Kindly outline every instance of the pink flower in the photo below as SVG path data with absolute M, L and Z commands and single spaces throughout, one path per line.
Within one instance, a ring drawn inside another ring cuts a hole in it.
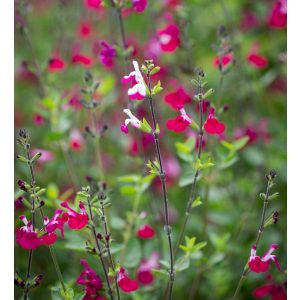
M 280 270 L 280 266 L 279 264 L 276 256 L 271 254 L 274 250 L 278 249 L 279 246 L 275 244 L 272 244 L 267 252 L 261 257 L 257 256 L 256 253 L 256 247 L 254 244 L 251 249 L 251 254 L 248 263 L 248 265 L 251 271 L 256 273 L 263 272 L 267 272 L 269 268 L 270 261 L 273 260 L 279 272 Z
M 214 116 L 214 112 L 215 112 L 214 108 L 210 108 L 207 120 L 205 121 L 204 126 L 205 131 L 210 134 L 222 134 L 225 130 L 225 125 L 217 120 Z
M 278 2 L 277 0 L 273 7 L 271 13 L 269 17 L 268 24 L 271 28 L 275 28 L 280 29 L 285 28 L 287 24 L 287 1 L 285 0 L 279 0 Z
M 166 122 L 166 125 L 169 130 L 176 132 L 183 132 L 192 122 L 191 118 L 187 115 L 184 108 L 179 109 L 181 115 L 176 117 L 175 119 L 171 119 Z
M 108 68 L 109 68 L 113 67 L 114 63 L 114 59 L 116 56 L 116 51 L 114 47 L 109 44 L 105 41 L 101 41 L 100 44 L 102 47 L 101 51 L 100 52 L 100 60 L 103 65 Z
M 254 298 L 261 299 L 259 298 L 264 298 L 270 296 L 271 296 L 270 300 L 286 300 L 287 298 L 286 290 L 285 289 L 284 285 L 272 282 L 272 276 L 265 284 L 255 289 L 252 294 Z
M 68 102 L 68 106 L 71 107 L 76 111 L 80 110 L 82 107 L 82 103 L 81 105 L 80 99 L 78 95 L 75 95 L 71 97 Z
M 170 24 L 172 25 L 168 25 L 164 28 L 158 31 L 159 42 L 161 47 L 162 51 L 167 52 L 173 52 L 179 47 L 180 43 L 180 35 L 179 28 L 174 24 Z
M 155 232 L 153 228 L 148 224 L 146 224 L 142 225 L 139 229 L 138 227 L 137 233 L 137 236 L 141 238 L 142 239 L 151 239 L 155 236 Z
M 146 87 L 141 73 L 139 67 L 138 63 L 135 61 L 133 61 L 134 71 L 131 72 L 128 76 L 124 76 L 122 79 L 122 83 L 127 83 L 132 81 L 133 83 L 132 87 L 128 90 L 128 95 L 130 99 L 135 100 L 142 100 L 145 98 L 146 94 Z
M 148 4 L 148 1 L 146 0 L 132 0 L 133 7 L 135 11 L 139 13 L 143 12 L 146 8 Z
M 81 285 L 85 286 L 85 291 L 86 293 L 83 299 L 86 300 L 93 300 L 91 299 L 98 300 L 105 300 L 105 298 L 101 297 L 100 292 L 103 288 L 103 283 L 101 279 L 93 269 L 88 265 L 87 261 L 82 259 L 83 260 L 80 260 L 81 263 L 85 268 L 81 273 L 75 282 L 79 285 Z
M 44 235 L 40 237 L 40 244 L 43 245 L 49 246 L 55 243 L 57 239 L 57 237 L 56 233 L 52 232 L 51 233 L 47 233 Z
M 83 203 L 80 200 L 79 205 L 80 213 L 77 213 L 75 210 L 71 209 L 66 201 L 65 201 L 60 204 L 60 205 L 68 210 L 67 215 L 68 213 L 68 226 L 72 229 L 79 229 L 77 230 L 84 228 L 88 223 L 89 218 L 87 214 L 86 210 Z
M 256 27 L 260 24 L 259 23 L 258 19 L 254 13 L 249 10 L 244 10 L 243 13 L 243 15 L 241 23 L 241 28 L 245 30 L 251 29 Z
M 48 64 L 48 68 L 49 72 L 59 72 L 63 70 L 65 66 L 65 65 L 64 61 L 60 58 L 59 57 L 56 57 L 49 59 Z
M 75 129 L 73 129 L 70 134 L 70 138 L 69 142 L 70 148 L 74 151 L 81 151 L 83 146 L 84 141 L 82 136 L 79 130 Z
M 102 1 L 100 0 L 84 0 L 85 7 L 90 9 L 94 9 L 98 10 L 100 7 Z
M 129 278 L 127 273 L 123 267 L 121 267 L 117 277 L 117 282 L 122 291 L 126 293 L 130 293 L 136 291 L 139 287 L 139 286 L 138 282 Z
M 268 65 L 268 59 L 264 56 L 263 56 L 258 53 L 258 45 L 256 45 L 254 44 L 247 57 L 248 62 L 255 67 L 261 69 L 266 68 Z
M 85 55 L 79 53 L 72 55 L 72 63 L 77 64 L 79 64 L 86 67 L 90 67 L 92 64 L 92 59 L 89 57 Z
M 36 126 L 40 126 L 43 125 L 45 120 L 43 116 L 42 115 L 37 113 L 38 114 L 34 114 L 33 118 L 33 122 Z
M 88 38 L 90 36 L 91 32 L 91 24 L 89 22 L 85 21 L 85 22 L 80 23 L 78 30 L 78 33 L 80 37 L 84 38 Z
M 222 57 L 221 62 L 222 68 L 228 67 L 233 60 L 233 55 L 231 54 L 227 54 L 223 56 Z M 220 62 L 220 58 L 218 57 L 217 56 L 214 60 L 214 66 L 217 67 L 219 66 Z
M 159 257 L 159 253 L 157 252 L 153 252 L 148 260 L 143 259 L 140 264 L 137 271 L 138 274 L 137 275 L 139 282 L 144 285 L 150 285 L 154 280 L 154 276 L 151 271 L 153 270 L 151 269 L 158 269 L 159 267 L 158 259 Z
M 129 132 L 128 127 L 129 124 L 136 128 L 141 128 L 141 121 L 133 115 L 130 109 L 124 109 L 123 112 L 130 118 L 127 118 L 124 123 L 125 124 L 122 124 L 120 128 L 122 132 L 124 132 L 126 134 Z
M 61 236 L 64 237 L 64 225 L 68 220 L 68 213 L 66 213 L 62 214 L 63 211 L 59 209 L 58 208 L 55 212 L 53 217 L 49 220 L 50 219 L 46 216 L 44 217 L 44 221 L 45 231 L 48 233 L 52 233 L 57 229 L 61 231 Z
M 33 249 L 33 250 L 40 246 L 41 242 L 37 235 L 37 233 L 33 230 L 33 226 L 31 221 L 27 221 L 26 216 L 22 215 L 18 218 L 26 225 L 20 228 L 17 228 L 16 233 L 16 242 L 24 249 L 28 250 Z
M 185 104 L 190 103 L 191 103 L 192 99 L 191 98 L 184 89 L 184 88 L 181 87 L 177 89 L 177 90 L 166 95 L 164 99 L 166 103 L 167 103 L 173 108 L 177 110 L 183 108 Z

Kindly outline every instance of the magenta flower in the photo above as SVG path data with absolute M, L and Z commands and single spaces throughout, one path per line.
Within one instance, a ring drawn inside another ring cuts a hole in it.
M 166 125 L 169 130 L 176 132 L 182 132 L 192 123 L 192 119 L 187 115 L 185 109 L 183 108 L 179 109 L 181 115 L 176 117 L 175 119 L 171 119 L 166 122 Z
M 78 30 L 78 33 L 80 37 L 84 38 L 88 38 L 90 36 L 91 32 L 91 24 L 89 22 L 85 21 L 85 22 L 80 23 Z
M 268 21 L 268 25 L 272 28 L 281 29 L 285 28 L 287 24 L 287 1 L 285 0 L 279 0 L 278 2 L 277 0 L 273 7 Z
M 258 53 L 258 45 L 254 44 L 247 57 L 248 62 L 253 66 L 256 68 L 262 69 L 267 67 L 268 65 L 268 59 L 264 56 Z
M 92 58 L 89 57 L 85 55 L 79 53 L 72 55 L 72 63 L 81 65 L 86 67 L 90 67 L 92 64 Z
M 44 222 L 45 230 L 47 233 L 51 233 L 55 231 L 57 229 L 61 231 L 61 236 L 64 237 L 64 225 L 68 220 L 68 213 L 66 213 L 62 214 L 63 211 L 59 209 L 58 208 L 55 212 L 53 217 L 49 220 L 49 219 L 46 215 L 44 218 Z
M 43 125 L 45 120 L 43 116 L 42 115 L 37 113 L 38 114 L 34 114 L 33 117 L 33 122 L 36 126 L 40 126 Z
M 139 228 L 138 228 L 137 232 L 137 236 L 141 238 L 142 239 L 151 239 L 155 236 L 155 232 L 153 228 L 149 224 L 145 224 L 143 225 Z
M 180 32 L 178 26 L 174 24 L 170 24 L 172 25 L 168 25 L 164 28 L 158 31 L 159 42 L 161 47 L 162 51 L 167 52 L 173 52 L 179 47 L 180 43 Z
M 157 252 L 153 252 L 148 260 L 143 259 L 140 264 L 137 271 L 138 274 L 137 275 L 139 282 L 140 282 L 144 285 L 151 285 L 154 280 L 154 276 L 151 271 L 153 270 L 151 269 L 158 269 L 159 267 L 158 259 L 159 257 L 159 253 Z
M 26 225 L 20 228 L 17 228 L 16 233 L 16 241 L 22 248 L 27 250 L 34 249 L 35 249 L 41 245 L 41 242 L 37 234 L 33 229 L 33 226 L 31 221 L 27 221 L 26 216 L 22 215 L 18 218 Z
M 248 265 L 251 271 L 256 273 L 263 272 L 267 272 L 269 268 L 270 261 L 272 260 L 275 264 L 279 272 L 280 270 L 280 266 L 276 256 L 271 254 L 274 250 L 278 249 L 279 246 L 275 244 L 272 244 L 267 252 L 261 257 L 257 256 L 256 253 L 256 245 L 253 245 L 251 249 L 251 254 L 248 263 Z
M 66 201 L 65 201 L 60 204 L 60 205 L 68 210 L 67 215 L 68 213 L 68 226 L 72 229 L 76 229 L 78 230 L 84 228 L 88 223 L 89 218 L 87 214 L 86 210 L 83 203 L 80 200 L 79 205 L 80 213 L 77 213 L 75 210 L 71 209 Z
M 287 298 L 286 290 L 283 284 L 279 284 L 275 283 L 272 281 L 272 277 L 269 275 L 268 281 L 264 284 L 262 286 L 258 287 L 254 290 L 252 294 L 254 298 L 259 299 L 271 296 L 270 300 L 286 300 Z
M 167 103 L 173 108 L 177 110 L 183 108 L 185 104 L 190 103 L 191 103 L 192 99 L 191 98 L 184 89 L 185 88 L 179 87 L 177 90 L 166 95 L 164 99 L 166 103 Z
M 65 66 L 65 65 L 64 61 L 60 58 L 59 57 L 56 57 L 49 59 L 48 64 L 48 70 L 51 72 L 58 72 L 63 70 Z
M 84 0 L 85 7 L 90 9 L 94 9 L 98 10 L 99 9 L 102 2 L 101 0 Z
M 86 293 L 83 299 L 86 300 L 93 300 L 91 299 L 98 300 L 105 300 L 106 298 L 101 297 L 100 292 L 103 288 L 103 283 L 101 279 L 97 274 L 88 264 L 86 260 L 83 259 L 79 261 L 81 262 L 81 263 L 85 268 L 81 273 L 75 282 L 79 285 L 81 285 L 85 286 L 85 291 Z
M 139 285 L 137 281 L 130 278 L 129 278 L 128 274 L 124 268 L 122 267 L 121 267 L 117 277 L 117 282 L 122 291 L 126 293 L 130 293 L 136 291 L 139 287 Z
M 142 100 L 145 98 L 146 94 L 146 87 L 141 73 L 139 67 L 138 63 L 135 61 L 133 61 L 134 71 L 131 72 L 128 76 L 124 76 L 122 79 L 122 83 L 126 83 L 131 82 L 133 83 L 132 87 L 128 90 L 128 95 L 130 99 L 135 100 Z
M 102 47 L 101 51 L 100 52 L 100 60 L 103 65 L 108 68 L 109 68 L 113 67 L 114 63 L 114 59 L 116 56 L 116 51 L 114 47 L 106 42 L 107 41 L 101 41 L 100 44 Z
M 210 108 L 207 120 L 205 121 L 204 126 L 205 131 L 210 134 L 222 134 L 225 130 L 225 125 L 221 122 L 218 121 L 214 116 L 215 110 L 214 108 Z
M 139 13 L 143 12 L 146 8 L 148 4 L 148 1 L 146 0 L 132 0 L 133 7 L 135 11 Z
M 231 54 L 227 54 L 223 56 L 222 56 L 221 60 L 221 64 L 223 69 L 229 66 L 230 64 L 233 60 L 233 55 Z M 213 63 L 215 67 L 218 67 L 220 64 L 220 59 L 221 58 L 217 57 L 214 59 L 214 63 Z

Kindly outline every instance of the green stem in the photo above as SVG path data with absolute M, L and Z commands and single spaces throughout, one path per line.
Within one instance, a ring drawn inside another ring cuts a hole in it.
M 50 253 L 54 264 L 55 270 L 57 274 L 59 280 L 61 284 L 62 288 L 65 293 L 66 289 L 63 278 L 58 262 L 56 256 L 52 247 L 53 246 L 49 246 Z

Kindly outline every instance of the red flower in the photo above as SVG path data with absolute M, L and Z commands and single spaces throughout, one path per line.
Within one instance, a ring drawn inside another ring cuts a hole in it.
M 72 63 L 77 64 L 78 64 L 88 67 L 92 65 L 92 59 L 89 57 L 82 54 L 81 54 L 77 53 L 79 54 L 74 54 L 72 58 Z
M 20 228 L 17 228 L 16 233 L 16 241 L 22 248 L 27 250 L 34 249 L 35 249 L 40 246 L 41 242 L 37 235 L 37 233 L 33 230 L 33 226 L 31 221 L 27 221 L 26 217 L 23 215 L 19 217 L 21 221 L 26 225 Z
M 144 11 L 146 8 L 148 4 L 148 1 L 146 0 L 132 0 L 133 7 L 135 11 L 140 13 Z
M 142 239 L 150 239 L 154 237 L 155 236 L 155 232 L 153 228 L 148 224 L 145 224 L 141 226 L 137 231 L 137 236 L 141 238 Z
M 83 38 L 88 38 L 90 36 L 91 32 L 91 26 L 89 22 L 82 22 L 79 27 L 78 30 L 79 36 Z
M 80 200 L 79 205 L 79 206 L 81 213 L 78 213 L 69 207 L 68 203 L 64 201 L 61 204 L 62 207 L 67 208 L 68 212 L 68 226 L 72 229 L 80 229 L 84 228 L 87 224 L 89 219 L 87 213 L 83 204 Z
M 34 114 L 33 118 L 33 122 L 36 126 L 40 126 L 40 125 L 44 124 L 45 119 L 44 118 L 41 114 Z
M 258 53 L 258 45 L 254 44 L 247 57 L 248 62 L 252 65 L 257 68 L 261 68 L 262 69 L 267 67 L 268 65 L 268 59 L 265 57 L 259 54 Z
M 106 298 L 101 297 L 100 293 L 99 293 L 103 288 L 103 284 L 101 279 L 93 269 L 88 265 L 87 261 L 82 259 L 83 260 L 80 260 L 81 263 L 85 268 L 81 273 L 77 279 L 76 282 L 78 285 L 82 285 L 86 287 L 85 288 L 86 293 L 83 299 L 86 300 L 105 300 Z
M 61 236 L 64 237 L 64 225 L 68 220 L 68 213 L 66 213 L 62 214 L 62 210 L 58 209 L 55 212 L 53 217 L 49 220 L 49 219 L 46 215 L 44 218 L 45 231 L 48 233 L 52 233 L 53 232 L 57 229 L 61 231 Z
M 256 298 L 258 299 L 266 297 L 271 296 L 270 300 L 286 300 L 287 298 L 286 292 L 284 286 L 284 285 L 279 284 L 272 282 L 272 279 L 269 279 L 269 281 L 263 285 L 255 289 L 252 294 L 254 298 Z
M 229 65 L 233 60 L 233 55 L 231 54 L 227 54 L 223 56 L 222 57 L 221 63 L 223 68 L 229 66 Z M 218 57 L 217 56 L 214 60 L 214 66 L 217 67 L 219 66 L 220 62 L 220 58 Z
M 56 233 L 52 232 L 51 233 L 47 233 L 44 235 L 40 237 L 40 244 L 43 245 L 49 246 L 55 243 L 57 239 L 57 237 Z
M 192 122 L 191 118 L 187 115 L 184 108 L 182 108 L 178 111 L 180 111 L 181 115 L 176 117 L 175 119 L 171 119 L 166 122 L 166 125 L 169 130 L 176 132 L 183 132 Z
M 48 64 L 48 70 L 51 72 L 58 72 L 63 70 L 65 66 L 65 65 L 64 61 L 60 58 L 56 57 L 57 58 L 53 58 L 49 59 Z
M 191 103 L 192 99 L 191 98 L 182 87 L 181 87 L 177 89 L 177 90 L 166 95 L 164 99 L 166 103 L 170 104 L 171 107 L 177 110 L 183 108 L 185 104 L 190 103 Z
M 172 52 L 176 50 L 179 47 L 180 43 L 180 34 L 179 29 L 176 24 L 171 24 L 162 29 L 158 31 L 158 35 L 161 49 L 165 52 Z
M 85 4 L 85 7 L 91 9 L 97 9 L 97 11 L 100 7 L 102 1 L 100 0 L 84 0 Z
M 257 273 L 262 272 L 267 272 L 269 268 L 269 266 L 271 259 L 275 263 L 278 270 L 279 272 L 280 270 L 280 266 L 279 264 L 276 256 L 271 254 L 274 250 L 278 249 L 279 246 L 275 244 L 272 244 L 267 252 L 261 257 L 257 256 L 256 253 L 256 247 L 254 244 L 251 249 L 251 254 L 248 263 L 250 270 Z
M 212 134 L 222 134 L 225 130 L 225 125 L 217 120 L 214 116 L 214 108 L 210 108 L 208 118 L 205 122 L 204 124 L 204 128 L 207 133 Z
M 136 291 L 138 289 L 139 285 L 137 281 L 133 280 L 128 277 L 127 273 L 123 267 L 121 267 L 119 273 L 118 272 L 117 282 L 119 286 L 123 292 L 128 293 Z
M 159 268 L 158 257 L 159 259 L 159 253 L 154 251 L 148 260 L 142 260 L 139 267 L 137 272 L 138 272 L 137 276 L 139 281 L 144 285 L 150 285 L 154 280 L 154 276 L 151 271 L 153 269 L 155 269 Z
M 271 28 L 275 28 L 280 29 L 285 28 L 287 24 L 287 1 L 285 0 L 279 0 L 281 1 L 276 1 L 276 2 L 273 7 L 269 18 L 268 23 Z

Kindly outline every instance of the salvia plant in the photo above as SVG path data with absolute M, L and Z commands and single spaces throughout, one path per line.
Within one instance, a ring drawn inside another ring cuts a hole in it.
M 15 124 L 16 128 L 15 247 L 15 299 L 34 299 L 97 300 L 106 299 L 264 299 L 286 299 L 285 215 L 286 211 L 285 138 L 285 57 L 286 0 L 264 3 L 158 0 L 122 0 L 46 1 L 42 3 L 20 0 L 15 2 L 16 44 L 23 47 L 16 47 L 16 99 Z M 269 31 L 277 32 L 271 39 Z

